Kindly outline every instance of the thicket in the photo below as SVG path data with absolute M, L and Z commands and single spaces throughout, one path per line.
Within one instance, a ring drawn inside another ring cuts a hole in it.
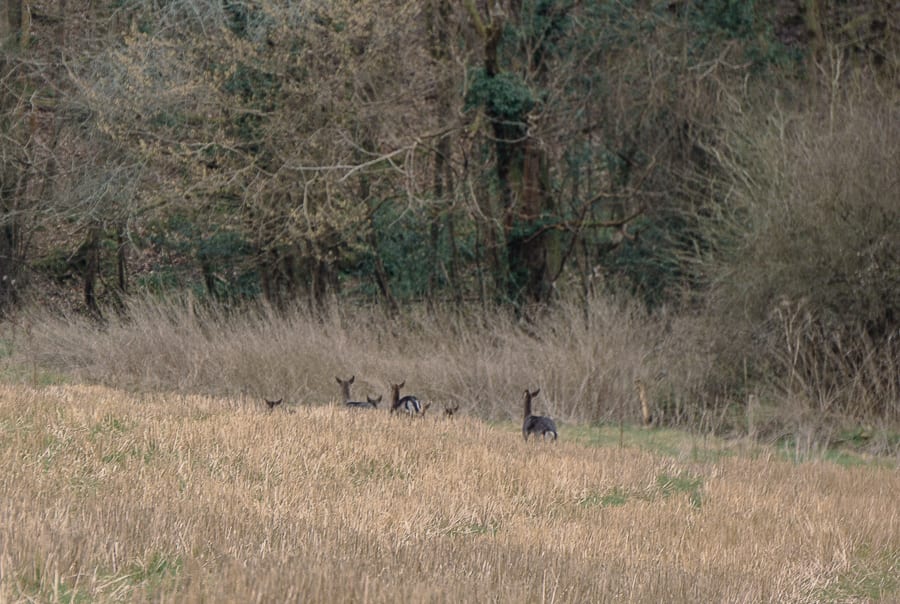
M 327 316 L 334 305 L 381 305 L 395 320 L 419 304 L 467 316 L 512 313 L 525 332 L 539 333 L 545 312 L 571 317 L 574 304 L 587 324 L 603 296 L 633 297 L 663 337 L 636 331 L 644 347 L 676 333 L 681 352 L 638 356 L 655 373 L 654 394 L 667 421 L 706 417 L 728 408 L 733 426 L 750 400 L 760 400 L 778 416 L 881 418 L 900 418 L 897 224 L 898 31 L 887 5 L 769 2 L 572 2 L 568 0 L 380 2 L 268 2 L 68 2 L 57 6 L 10 1 L 0 20 L 3 41 L 0 162 L 2 217 L 0 311 L 38 304 L 68 311 L 74 304 L 101 325 L 115 322 L 134 297 L 190 294 L 227 314 L 260 303 L 281 312 Z M 613 390 L 626 397 L 618 377 Z
M 803 402 L 801 406 L 825 415 L 836 413 L 867 417 L 897 417 L 900 394 L 900 238 L 896 237 L 900 223 L 900 171 L 900 112 L 884 98 L 843 94 L 826 104 L 816 104 L 801 113 L 781 111 L 737 120 L 718 147 L 717 158 L 730 175 L 728 205 L 719 205 L 699 220 L 699 228 L 714 245 L 695 261 L 708 283 L 707 306 L 711 321 L 722 328 L 710 331 L 723 368 L 730 364 L 737 373 L 750 369 L 753 385 L 765 384 L 783 399 Z

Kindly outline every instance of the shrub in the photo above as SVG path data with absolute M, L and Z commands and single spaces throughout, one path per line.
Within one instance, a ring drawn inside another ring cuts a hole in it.
M 726 133 L 715 153 L 723 172 L 725 201 L 701 221 L 717 246 L 699 262 L 709 288 L 712 319 L 716 322 L 723 367 L 740 368 L 742 359 L 749 359 L 758 377 L 767 379 L 787 400 L 807 403 L 819 409 L 867 416 L 873 414 L 900 417 L 900 393 L 895 374 L 900 358 L 900 314 L 896 305 L 900 297 L 900 209 L 896 198 L 900 183 L 900 113 L 895 105 L 877 98 L 833 98 L 823 107 L 795 113 L 775 112 L 762 120 L 743 114 L 735 130 Z

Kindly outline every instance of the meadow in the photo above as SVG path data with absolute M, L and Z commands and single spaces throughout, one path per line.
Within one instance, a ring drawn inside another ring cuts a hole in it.
M 692 399 L 692 384 L 705 380 L 701 329 L 609 299 L 593 301 L 589 310 L 563 303 L 529 323 L 501 313 L 408 312 L 392 319 L 378 310 L 336 306 L 324 317 L 259 309 L 233 314 L 190 302 L 137 302 L 100 325 L 88 318 L 33 309 L 0 326 L 0 602 L 888 602 L 900 600 L 900 461 L 893 424 L 862 425 L 845 434 L 829 415 L 754 389 L 755 405 L 705 406 Z M 555 418 L 559 441 L 521 438 L 524 389 L 537 390 L 535 412 Z M 432 406 L 423 419 L 389 413 L 389 384 L 399 382 Z M 354 376 L 352 398 L 384 397 L 376 410 L 345 408 L 336 379 Z M 634 379 L 645 380 L 657 426 L 644 428 Z M 285 399 L 271 411 L 264 400 Z
M 837 464 L 821 458 L 798 462 L 773 447 L 737 440 L 702 439 L 674 431 L 561 422 L 559 442 L 523 441 L 517 421 L 486 421 L 469 414 L 394 417 L 383 407 L 373 411 L 347 409 L 333 401 L 298 401 L 269 410 L 259 397 L 141 392 L 74 383 L 35 385 L 9 380 L 0 387 L 0 601 L 9 602 L 489 602 L 888 602 L 900 599 L 900 479 L 896 460 L 859 458 L 855 464 Z

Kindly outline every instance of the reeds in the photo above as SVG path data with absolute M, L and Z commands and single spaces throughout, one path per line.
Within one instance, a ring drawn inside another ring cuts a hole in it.
M 519 322 L 501 311 L 490 314 L 472 311 L 409 312 L 391 320 L 376 309 L 336 307 L 328 317 L 316 317 L 299 310 L 277 313 L 265 307 L 232 315 L 192 303 L 135 301 L 122 317 L 112 317 L 101 329 L 89 319 L 32 312 L 30 337 L 16 342 L 16 350 L 44 368 L 90 382 L 141 391 L 175 391 L 286 400 L 320 405 L 335 399 L 334 375 L 354 373 L 357 387 L 388 400 L 390 379 L 404 378 L 423 402 L 433 402 L 440 408 L 460 405 L 468 413 L 491 419 L 521 418 L 520 384 L 527 383 L 542 387 L 544 405 L 557 419 L 601 421 L 622 417 L 639 422 L 640 409 L 631 384 L 637 373 L 655 374 L 667 365 L 664 317 L 649 317 L 635 305 L 595 300 L 587 307 L 562 302 L 556 310 L 530 323 Z M 682 374 L 676 370 L 670 374 L 683 387 Z

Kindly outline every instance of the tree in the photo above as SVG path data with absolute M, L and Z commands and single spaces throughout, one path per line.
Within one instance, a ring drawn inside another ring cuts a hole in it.
M 132 31 L 116 46 L 98 56 L 82 77 L 99 128 L 155 166 L 168 182 L 168 207 L 207 223 L 207 231 L 235 230 L 256 249 L 256 266 L 265 296 L 278 307 L 293 301 L 305 291 L 312 305 L 321 307 L 338 285 L 338 268 L 360 254 L 377 254 L 377 241 L 369 232 L 372 214 L 383 201 L 409 199 L 397 181 L 417 147 L 404 125 L 415 112 L 426 71 L 417 69 L 420 57 L 407 51 L 424 45 L 407 41 L 422 33 L 413 2 L 397 2 L 389 13 L 354 3 L 294 3 L 273 1 L 254 4 L 174 3 L 162 8 L 134 8 Z M 390 296 L 384 273 L 379 277 L 381 289 Z
M 31 14 L 20 0 L 12 0 L 4 3 L 0 12 L 0 41 L 3 51 L 0 61 L 0 168 L 0 314 L 19 301 L 28 277 L 27 268 L 35 233 L 46 208 L 45 201 L 53 187 L 54 169 L 52 151 L 55 145 L 52 104 L 46 93 L 52 86 L 48 78 L 51 74 L 40 70 L 41 58 L 30 46 L 32 35 Z
M 52 114 L 62 153 L 55 154 L 53 170 L 40 170 L 42 187 L 52 185 L 53 219 L 75 239 L 66 253 L 78 264 L 88 307 L 115 267 L 118 290 L 127 289 L 127 248 L 152 244 L 180 259 L 171 269 L 220 301 L 261 294 L 278 307 L 302 300 L 319 309 L 343 288 L 380 298 L 395 309 L 406 299 L 473 298 L 523 305 L 549 302 L 557 290 L 579 286 L 588 296 L 600 274 L 613 281 L 623 276 L 635 289 L 662 289 L 679 279 L 671 251 L 697 239 L 679 216 L 692 199 L 708 194 L 691 188 L 709 165 L 707 145 L 716 123 L 718 98 L 736 102 L 756 36 L 755 13 L 723 2 L 655 7 L 563 0 L 511 0 L 493 3 L 391 0 L 321 2 L 177 0 L 170 2 L 80 6 L 86 16 L 63 46 L 52 74 L 60 94 Z

